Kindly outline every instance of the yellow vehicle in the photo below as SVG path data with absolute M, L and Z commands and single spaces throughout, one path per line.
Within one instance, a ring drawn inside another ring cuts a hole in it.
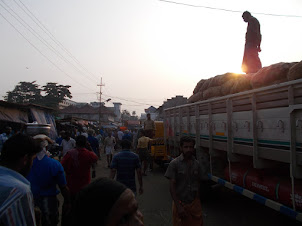
M 164 125 L 163 121 L 155 121 L 155 134 L 152 141 L 150 143 L 151 155 L 153 159 L 153 161 L 159 165 L 160 165 L 164 166 L 165 164 L 170 162 L 170 157 L 168 152 L 167 154 L 167 148 L 164 142 Z

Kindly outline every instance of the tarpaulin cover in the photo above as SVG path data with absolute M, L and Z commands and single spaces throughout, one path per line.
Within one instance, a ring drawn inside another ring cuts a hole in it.
M 45 112 L 45 111 L 33 108 L 30 109 L 32 115 L 33 121 L 35 121 L 39 124 L 49 124 L 51 125 L 50 132 L 50 138 L 52 139 L 56 139 L 57 135 L 56 128 L 55 120 L 53 116 L 47 112 Z
M 8 108 L 1 106 L 0 107 L 0 120 L 12 122 L 21 123 L 27 123 L 28 121 L 28 115 L 26 111 L 23 111 L 18 109 L 12 108 Z

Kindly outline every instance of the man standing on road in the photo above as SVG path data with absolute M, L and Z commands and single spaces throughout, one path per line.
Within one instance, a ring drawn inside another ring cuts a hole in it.
M 149 142 L 153 139 L 149 139 L 151 138 L 145 136 L 145 132 L 143 131 L 141 131 L 141 135 L 142 135 L 138 140 L 137 148 L 137 152 L 139 156 L 140 160 L 143 165 L 143 176 L 147 176 L 146 172 L 147 168 L 148 162 L 151 158 L 149 152 L 148 147 L 149 149 Z
M 90 144 L 91 147 L 93 151 L 98 157 L 100 160 L 99 144 L 98 139 L 93 136 L 94 135 L 94 131 L 91 129 L 89 129 L 88 132 L 88 136 L 87 140 Z
M 153 138 L 153 137 L 155 134 L 155 124 L 153 120 L 152 121 L 151 116 L 149 112 L 147 115 L 147 120 L 144 121 L 144 126 L 145 136 L 150 137 L 148 138 Z
M 71 135 L 69 131 L 66 131 L 62 141 L 61 143 L 62 149 L 62 155 L 61 153 L 60 157 L 64 157 L 68 151 L 75 148 L 76 147 L 76 143 L 74 139 L 70 137 L 72 136 Z
M 121 148 L 121 142 L 124 135 L 123 131 L 119 128 L 117 134 L 118 139 L 117 144 L 118 144 L 118 148 Z
M 258 70 L 262 68 L 262 65 L 257 52 L 261 52 L 260 43 L 261 45 L 261 39 L 260 24 L 258 20 L 254 17 L 252 16 L 250 12 L 246 11 L 242 14 L 242 16 L 243 20 L 248 23 L 247 31 L 245 41 L 246 39 L 245 46 L 244 55 L 242 65 L 242 71 L 243 71 L 248 74 L 249 73 L 254 73 L 258 71 Z
M 170 162 L 169 166 L 164 176 L 170 180 L 170 191 L 173 201 L 172 211 L 173 213 L 173 226 L 199 226 L 203 225 L 201 204 L 199 197 L 200 173 L 200 167 L 198 161 L 193 157 L 195 141 L 192 137 L 185 136 L 180 139 L 180 145 L 181 155 Z
M 122 151 L 115 155 L 111 164 L 111 171 L 110 178 L 114 180 L 116 173 L 117 175 L 116 180 L 125 185 L 132 190 L 135 195 L 136 193 L 135 172 L 136 171 L 140 187 L 139 188 L 139 194 L 143 194 L 143 184 L 142 180 L 141 167 L 138 155 L 130 151 L 131 146 L 131 142 L 128 140 L 122 140 Z
M 11 131 L 12 133 L 12 128 L 8 126 L 4 128 L 6 129 L 5 130 L 4 133 L 0 134 L 0 154 L 3 146 L 3 145 L 5 142 L 7 140 L 12 136 Z
M 47 156 L 46 152 L 46 148 L 49 142 L 51 143 L 53 142 L 50 138 L 42 134 L 40 134 L 33 137 L 39 144 L 40 150 L 33 162 L 33 165 L 29 174 L 27 177 L 31 184 L 31 189 L 34 197 L 34 201 L 35 205 L 41 210 L 41 214 L 42 226 L 56 226 L 59 222 L 59 202 L 57 196 L 59 193 L 58 186 L 64 198 L 64 203 L 65 211 L 69 211 L 70 207 L 70 203 L 69 190 L 67 186 L 64 170 L 60 162 Z
M 90 168 L 97 162 L 98 158 L 95 153 L 86 149 L 87 140 L 85 136 L 79 135 L 76 139 L 76 148 L 69 151 L 66 154 L 63 158 L 61 163 L 66 173 L 67 185 L 70 191 L 71 206 L 77 194 L 80 190 L 91 182 L 91 175 Z M 62 225 L 69 225 L 71 219 L 69 215 L 65 213 L 62 213 Z
M 107 164 L 109 169 L 110 167 L 110 165 L 112 160 L 112 156 L 114 151 L 114 147 L 116 143 L 116 141 L 114 137 L 112 135 L 111 131 L 109 131 L 108 136 L 105 138 L 104 143 L 104 154 L 105 152 L 107 159 Z
M 0 203 L 0 225 L 12 225 L 35 226 L 36 224 L 34 206 L 33 197 L 30 186 L 30 182 L 25 178 L 29 172 L 32 166 L 33 160 L 40 149 L 35 144 L 33 139 L 26 135 L 18 134 L 8 139 L 4 144 L 1 155 L 0 170 L 0 188 L 1 192 Z

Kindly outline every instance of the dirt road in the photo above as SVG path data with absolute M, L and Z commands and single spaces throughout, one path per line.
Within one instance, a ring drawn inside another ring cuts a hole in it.
M 277 212 L 254 201 L 240 195 L 226 188 L 218 186 L 214 186 L 212 190 L 202 202 L 204 222 L 204 226 L 272 226 L 291 226 L 302 225 L 296 221 L 289 218 Z M 146 226 L 172 226 L 171 205 L 172 200 L 169 191 L 169 181 L 164 176 L 164 170 L 156 165 L 154 165 L 154 169 L 152 172 L 148 172 L 148 176 L 143 176 L 144 194 L 137 196 L 139 207 L 144 216 L 144 221 Z M 108 177 L 111 170 L 107 166 L 105 157 L 102 153 L 102 160 L 97 162 L 96 173 L 97 177 L 103 176 Z

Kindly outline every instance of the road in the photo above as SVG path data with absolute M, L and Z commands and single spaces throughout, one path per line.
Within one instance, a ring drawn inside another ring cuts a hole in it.
M 218 185 L 214 185 L 212 190 L 202 202 L 204 221 L 204 226 L 277 226 L 291 226 L 302 225 L 302 224 L 285 216 L 278 212 L 225 188 Z M 144 216 L 144 221 L 146 226 L 168 226 L 172 225 L 171 206 L 171 197 L 169 191 L 169 181 L 164 176 L 164 170 L 156 165 L 154 165 L 154 169 L 152 172 L 148 172 L 148 175 L 143 177 L 144 193 L 137 196 L 139 207 Z M 108 170 L 104 154 L 102 156 L 102 160 L 97 162 L 96 173 L 97 177 L 103 176 L 108 177 L 111 169 Z

